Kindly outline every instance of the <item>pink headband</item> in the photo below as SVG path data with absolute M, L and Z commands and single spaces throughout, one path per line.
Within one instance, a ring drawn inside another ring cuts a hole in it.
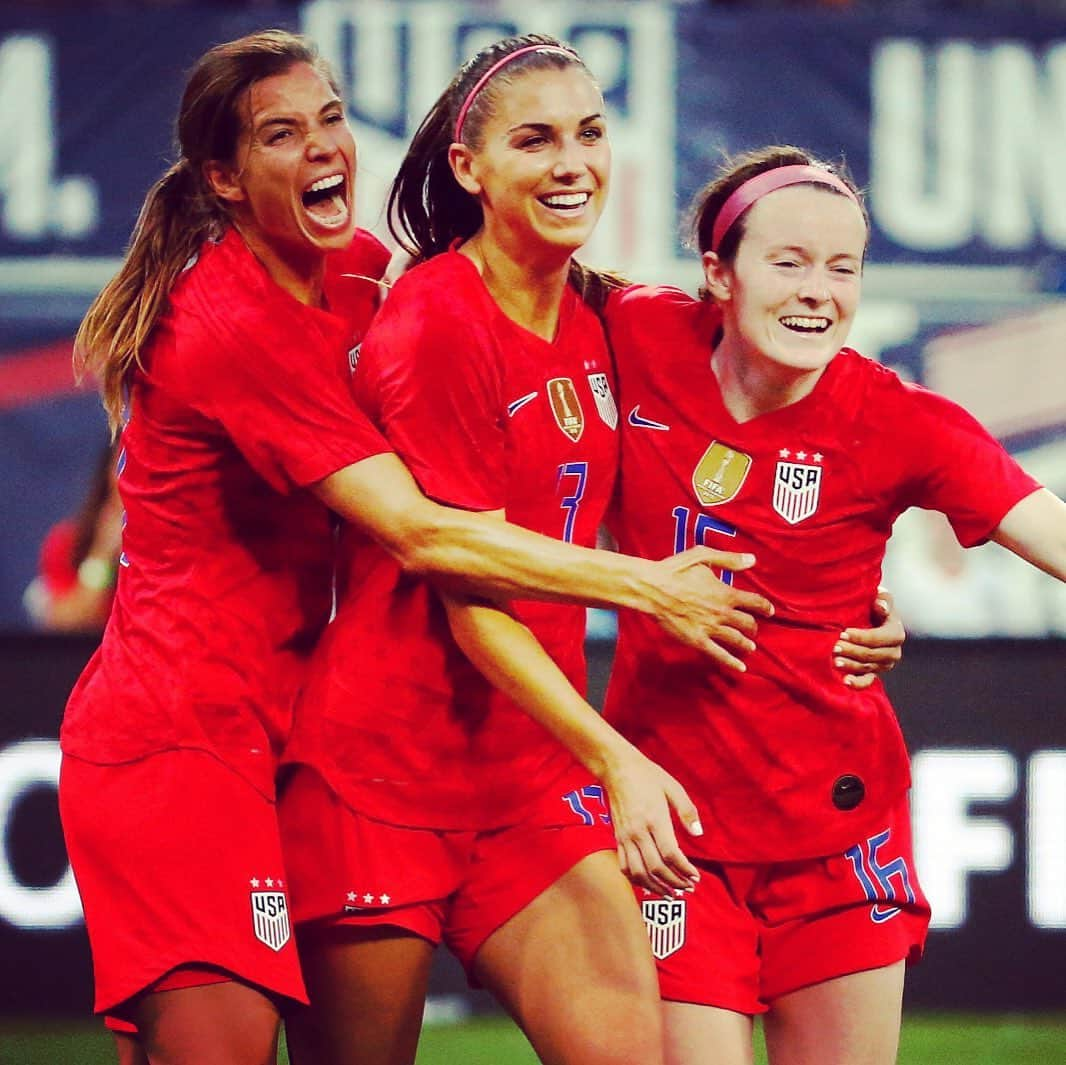
M 769 193 L 788 186 L 809 182 L 827 185 L 843 193 L 856 203 L 860 202 L 855 194 L 840 178 L 823 168 L 810 165 L 789 165 L 761 172 L 738 186 L 725 201 L 714 222 L 710 250 L 717 252 L 722 240 L 735 221 L 758 200 Z
M 560 46 L 541 44 L 535 44 L 522 47 L 504 56 L 489 68 L 474 85 L 467 95 L 458 113 L 455 125 L 454 136 L 454 142 L 460 142 L 463 126 L 469 110 L 478 95 L 492 77 L 502 68 L 517 58 L 527 54 L 540 51 L 560 54 L 573 59 L 576 54 Z

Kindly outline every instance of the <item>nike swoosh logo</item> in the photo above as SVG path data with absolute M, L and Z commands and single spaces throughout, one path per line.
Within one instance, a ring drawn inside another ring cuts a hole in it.
M 901 912 L 900 907 L 883 907 L 876 903 L 872 908 L 871 913 L 872 920 L 876 923 L 880 923 L 889 920 Z
M 519 398 L 508 405 L 507 410 L 508 416 L 512 417 L 523 407 L 538 397 L 538 392 L 534 391 Z
M 639 414 L 639 403 L 630 412 L 628 416 L 628 424 L 634 427 L 638 427 L 647 428 L 660 431 L 669 431 L 670 426 L 641 416 Z

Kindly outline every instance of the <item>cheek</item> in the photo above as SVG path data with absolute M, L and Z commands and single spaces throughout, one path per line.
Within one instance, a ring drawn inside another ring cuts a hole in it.
M 850 286 L 838 296 L 837 302 L 842 317 L 849 319 L 853 318 L 857 311 L 860 302 L 861 290 L 861 286 L 860 285 Z
M 357 157 L 357 146 L 353 135 L 350 129 L 347 129 L 343 135 L 338 140 L 338 148 L 342 155 L 349 159 L 354 167 Z
M 596 155 L 591 167 L 596 173 L 604 188 L 606 188 L 610 178 L 612 159 L 611 149 L 609 145 L 604 145 Z

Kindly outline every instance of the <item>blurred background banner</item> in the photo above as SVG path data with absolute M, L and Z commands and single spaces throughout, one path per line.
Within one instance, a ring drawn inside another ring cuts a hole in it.
M 980 15 L 889 5 L 887 11 L 727 10 L 703 3 L 413 0 L 315 0 L 301 5 L 112 7 L 5 6 L 0 11 L 0 467 L 5 488 L 0 538 L 0 629 L 25 627 L 23 592 L 36 570 L 38 547 L 52 523 L 75 509 L 105 435 L 96 399 L 74 388 L 69 361 L 71 336 L 89 301 L 116 268 L 146 189 L 173 158 L 169 133 L 184 73 L 205 47 L 254 29 L 277 24 L 309 32 L 338 69 L 358 142 L 361 223 L 382 233 L 383 194 L 417 122 L 460 62 L 488 39 L 528 29 L 554 33 L 576 44 L 603 85 L 616 164 L 610 206 L 586 258 L 641 279 L 697 287 L 700 271 L 680 239 L 685 205 L 725 153 L 773 142 L 795 142 L 848 165 L 868 191 L 873 227 L 865 300 L 853 337 L 854 346 L 971 407 L 1052 490 L 1066 493 L 1066 407 L 1059 368 L 1066 332 L 1066 19 L 1003 10 Z M 903 519 L 885 571 L 913 631 L 954 636 L 1066 634 L 1066 590 L 994 548 L 963 554 L 940 518 L 920 513 Z

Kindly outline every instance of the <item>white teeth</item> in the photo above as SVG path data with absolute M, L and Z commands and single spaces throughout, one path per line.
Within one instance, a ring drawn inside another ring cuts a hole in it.
M 318 192 L 333 188 L 342 184 L 344 180 L 343 175 L 338 174 L 320 179 L 312 184 L 306 191 L 311 192 Z
M 821 331 L 827 329 L 831 324 L 828 319 L 821 317 L 788 316 L 780 319 L 783 325 L 790 328 Z
M 586 192 L 584 193 L 556 194 L 542 198 L 546 205 L 553 207 L 574 207 L 581 206 L 588 202 L 590 194 Z

